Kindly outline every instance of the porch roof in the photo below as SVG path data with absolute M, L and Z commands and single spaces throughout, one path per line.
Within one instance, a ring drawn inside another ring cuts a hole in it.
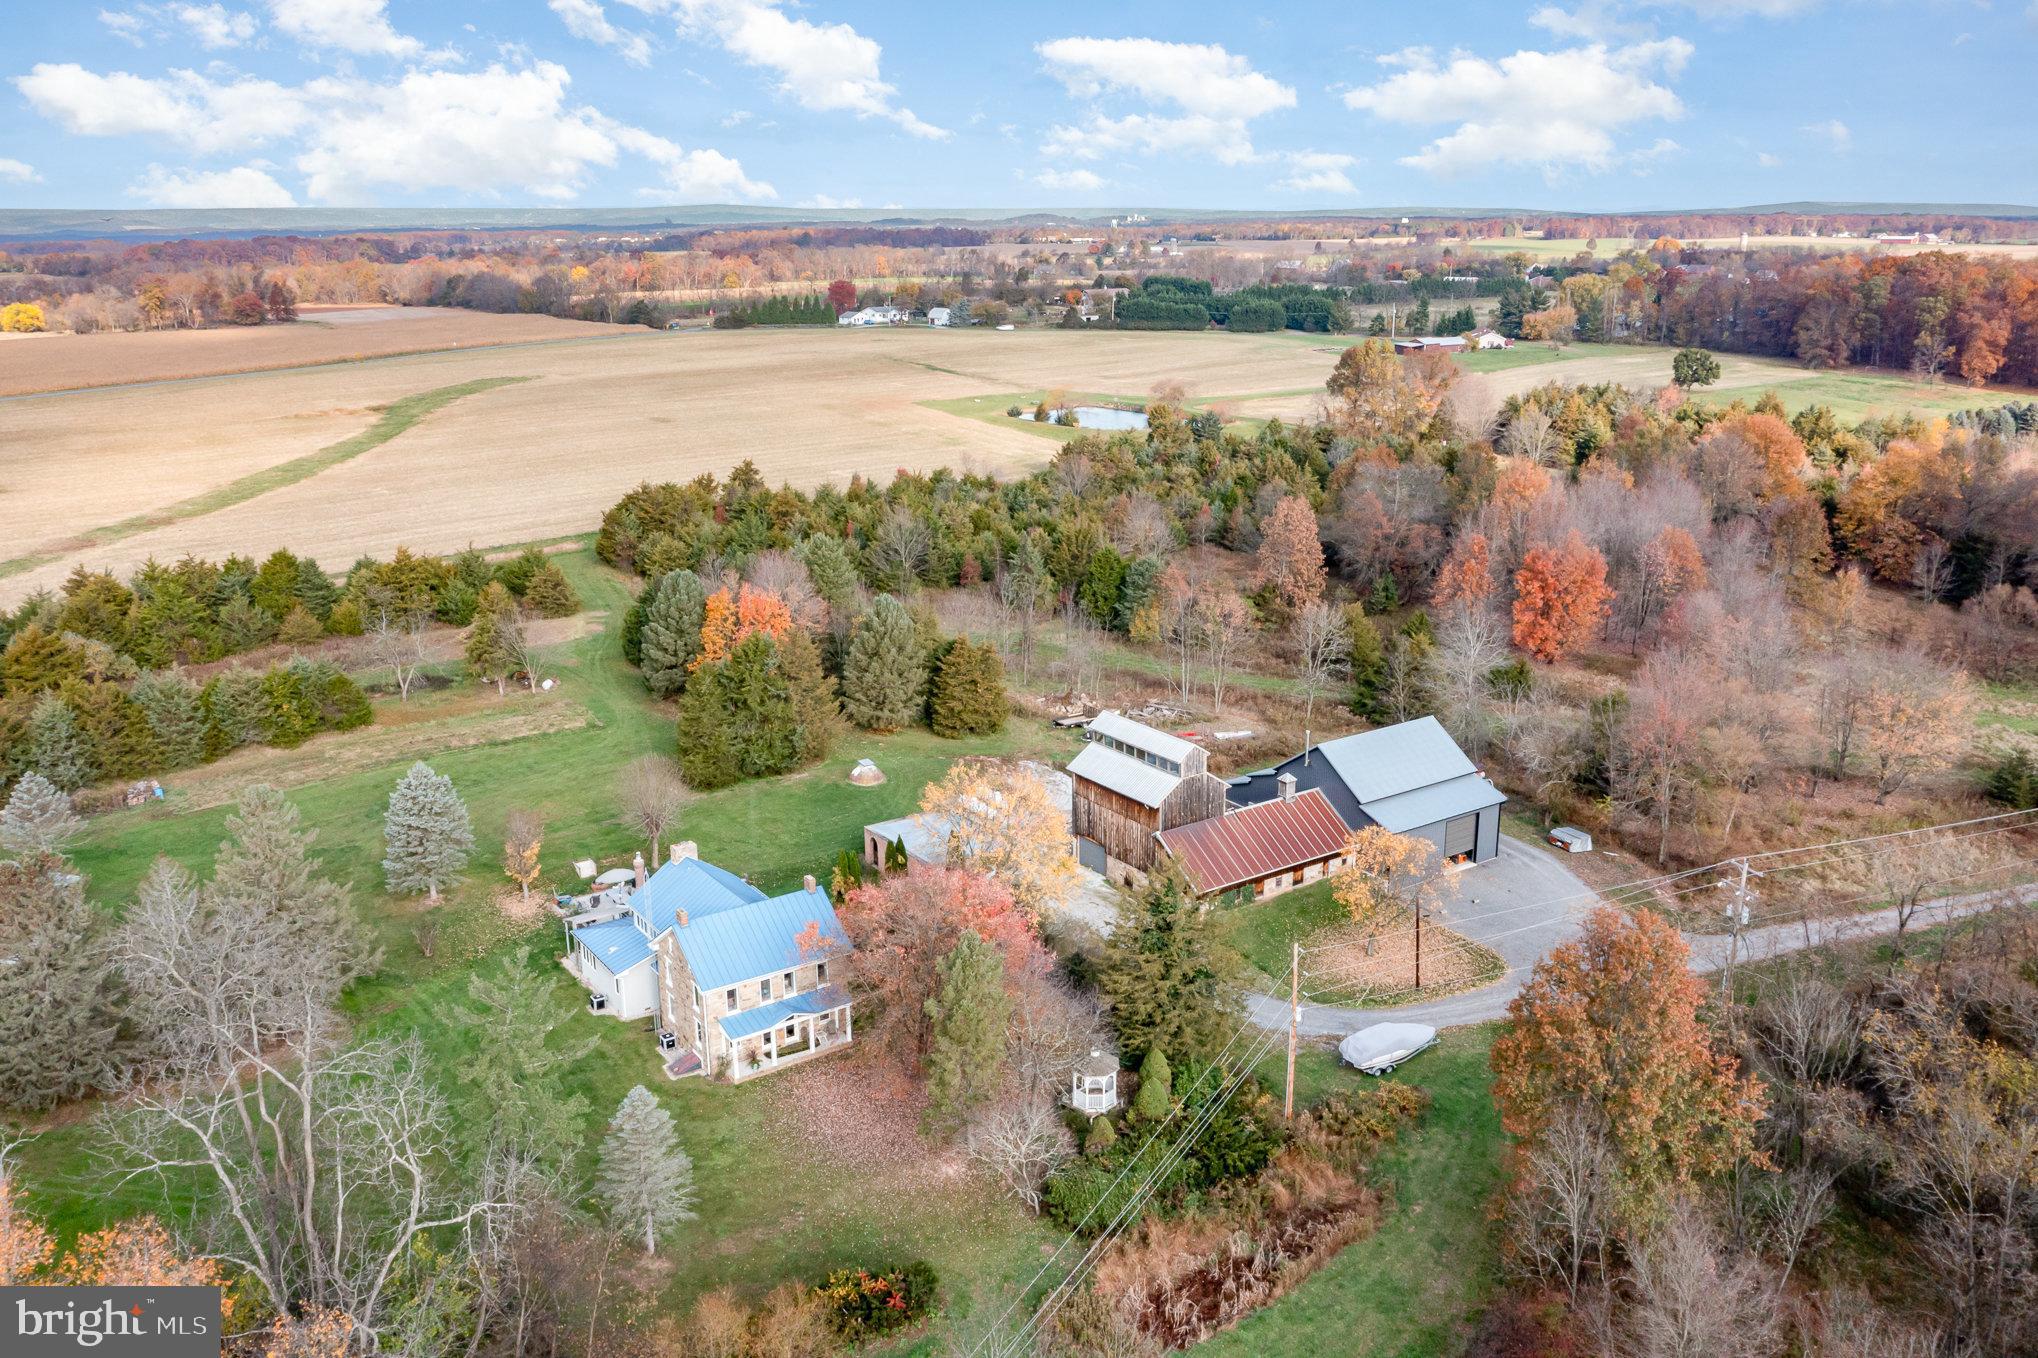
M 806 993 L 789 997 L 770 1004 L 721 1016 L 718 1020 L 728 1038 L 735 1040 L 763 1032 L 790 1018 L 821 1013 L 848 1004 L 848 992 L 840 985 L 828 985 Z

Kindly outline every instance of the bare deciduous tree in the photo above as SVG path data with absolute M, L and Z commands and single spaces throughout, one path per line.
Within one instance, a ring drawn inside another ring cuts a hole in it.
M 1621 1350 L 1638 1358 L 1767 1358 L 1775 1349 L 1780 1324 L 1753 1261 L 1726 1253 L 1715 1229 L 1690 1202 L 1682 1202 L 1674 1206 L 1667 1221 L 1632 1254 L 1633 1304 L 1627 1313 L 1627 1345 Z
M 625 766 L 619 784 L 619 799 L 623 823 L 645 836 L 650 842 L 652 864 L 659 860 L 661 843 L 666 833 L 677 821 L 692 795 L 673 760 L 661 756 L 644 755 Z
M 1312 724 L 1314 702 L 1318 694 L 1339 683 L 1348 671 L 1351 651 L 1350 636 L 1342 611 L 1327 601 L 1315 600 L 1305 605 L 1297 614 L 1294 625 L 1298 656 L 1298 675 L 1305 692 L 1305 728 Z
M 1005 1189 L 1031 1209 L 1039 1208 L 1044 1180 L 1073 1155 L 1072 1138 L 1049 1097 L 1036 1092 L 988 1110 L 968 1129 L 963 1143 L 967 1157 L 997 1179 Z
M 389 605 L 375 607 L 369 632 L 371 652 L 377 664 L 389 667 L 401 701 L 405 701 L 427 658 L 425 641 L 428 619 L 422 612 L 397 609 Z

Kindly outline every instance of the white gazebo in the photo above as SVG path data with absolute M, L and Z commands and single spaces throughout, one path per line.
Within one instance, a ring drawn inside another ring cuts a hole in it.
M 1071 1103 L 1074 1108 L 1092 1117 L 1112 1111 L 1118 1104 L 1117 1086 L 1119 1065 L 1116 1056 L 1094 1049 L 1072 1072 Z

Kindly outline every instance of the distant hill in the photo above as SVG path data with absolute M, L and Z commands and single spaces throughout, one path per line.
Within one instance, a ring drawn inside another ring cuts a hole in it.
M 882 208 L 826 209 L 745 205 L 691 205 L 565 208 L 446 208 L 134 209 L 100 210 L 0 209 L 0 239 L 18 241 L 129 238 L 138 240 L 279 234 L 322 235 L 361 231 L 502 231 L 611 229 L 656 232 L 705 227 L 774 226 L 839 223 L 903 225 L 1100 226 L 1130 217 L 1154 225 L 1246 219 L 1291 221 L 1408 218 L 1582 217 L 1770 214 L 1967 216 L 2017 220 L 2038 218 L 2038 207 L 2009 204 L 1794 202 L 1738 207 L 1636 209 L 1618 212 L 1585 212 L 1548 208 L 1411 205 L 1302 210 L 1126 207 L 1106 208 Z

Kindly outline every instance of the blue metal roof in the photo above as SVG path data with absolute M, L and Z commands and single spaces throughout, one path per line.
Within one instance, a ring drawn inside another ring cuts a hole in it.
M 817 887 L 811 892 L 801 890 L 703 914 L 691 913 L 685 927 L 673 926 L 673 933 L 697 985 L 704 990 L 728 987 L 848 949 L 849 945 L 824 888 Z M 799 940 L 811 928 L 818 928 L 820 948 L 803 950 Z
M 1474 767 L 1434 716 L 1335 739 L 1317 746 L 1315 753 L 1327 759 L 1357 800 L 1373 815 L 1371 803 L 1477 773 Z
M 738 1039 L 765 1031 L 794 1016 L 822 1013 L 848 1002 L 848 995 L 842 987 L 831 985 L 755 1008 L 721 1016 L 718 1021 L 729 1039 Z
M 1364 812 L 1388 831 L 1398 834 L 1504 803 L 1506 797 L 1489 782 L 1475 773 L 1467 773 L 1459 777 L 1362 804 Z
M 674 925 L 681 909 L 693 920 L 764 899 L 763 892 L 734 874 L 694 857 L 664 864 L 630 898 L 631 907 L 646 921 L 648 936 L 653 938 Z
M 582 927 L 573 931 L 573 939 L 613 973 L 618 975 L 652 958 L 652 946 L 633 921 L 626 916 L 620 918 Z

